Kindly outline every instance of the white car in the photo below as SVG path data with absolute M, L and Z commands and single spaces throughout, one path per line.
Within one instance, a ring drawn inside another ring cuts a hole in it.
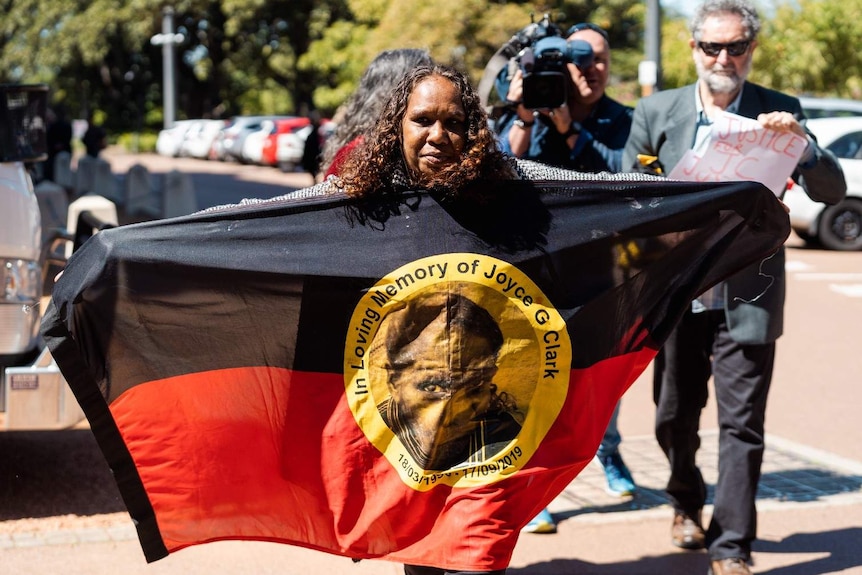
M 157 136 L 156 147 L 156 152 L 161 155 L 171 157 L 179 157 L 185 136 L 187 132 L 194 124 L 195 120 L 180 120 L 174 122 L 173 126 L 161 130 Z
M 240 161 L 244 163 L 257 164 L 261 164 L 264 142 L 272 132 L 275 126 L 275 121 L 270 119 L 263 119 L 259 125 L 258 129 L 248 132 L 242 142 L 242 148 L 239 154 Z
M 806 117 L 810 119 L 829 117 L 837 117 L 862 116 L 862 101 L 849 99 L 835 98 L 801 97 L 799 99 Z
M 786 193 L 783 200 L 790 209 L 791 228 L 806 242 L 819 243 L 826 248 L 845 251 L 862 250 L 862 116 L 856 117 L 833 117 L 812 119 L 807 122 L 807 126 L 816 137 L 820 145 L 834 153 L 842 167 L 847 185 L 847 195 L 843 201 L 833 206 L 812 201 L 799 186 L 793 186 Z
M 301 163 L 306 140 L 312 129 L 310 124 L 296 130 L 277 135 L 276 154 L 277 163 L 281 170 L 287 172 L 295 170 Z
M 263 116 L 235 116 L 230 121 L 227 126 L 221 129 L 213 145 L 213 149 L 210 158 L 225 161 L 232 160 L 238 160 L 241 152 L 241 141 L 249 130 L 254 130 L 259 129 L 260 123 L 264 118 Z
M 239 116 L 235 117 L 231 125 L 221 131 L 222 138 L 221 144 L 224 160 L 245 162 L 244 163 L 254 162 L 254 159 L 248 159 L 244 156 L 245 140 L 251 133 L 260 131 L 264 122 L 273 122 L 286 116 L 267 115 L 265 116 Z M 253 151 L 251 156 L 258 156 L 258 161 L 260 152 Z M 262 151 L 262 139 L 260 145 Z
M 209 119 L 202 119 L 194 121 L 186 133 L 181 145 L 179 155 L 184 156 L 201 159 L 208 159 L 213 143 L 221 130 L 226 124 L 225 120 Z
M 277 164 L 282 171 L 287 172 L 293 171 L 301 164 L 306 140 L 311 133 L 312 129 L 311 125 L 306 125 L 300 128 L 293 129 L 288 132 L 277 135 L 276 144 L 276 160 Z M 335 131 L 335 123 L 328 120 L 322 120 L 318 131 L 323 143 Z
M 183 146 L 183 142 L 189 129 L 194 125 L 195 120 L 177 120 L 172 127 L 159 130 L 159 134 L 156 140 L 156 152 L 160 155 L 175 158 L 179 156 Z

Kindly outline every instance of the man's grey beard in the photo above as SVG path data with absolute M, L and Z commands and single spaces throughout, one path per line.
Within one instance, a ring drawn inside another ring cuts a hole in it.
M 748 74 L 749 65 L 739 73 L 735 73 L 730 76 L 723 74 L 713 72 L 713 70 L 705 68 L 699 60 L 696 65 L 698 76 L 708 87 L 712 93 L 723 94 L 732 94 L 739 90 Z

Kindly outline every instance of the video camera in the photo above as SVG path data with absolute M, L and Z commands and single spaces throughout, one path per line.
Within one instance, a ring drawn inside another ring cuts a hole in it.
M 594 57 L 592 47 L 588 42 L 581 40 L 568 41 L 558 37 L 547 37 L 536 42 L 534 46 L 525 48 L 519 55 L 519 63 L 523 76 L 523 104 L 527 109 L 548 108 L 558 108 L 567 101 L 568 88 L 571 83 L 571 77 L 565 65 L 570 62 L 582 69 L 592 64 Z
M 509 80 L 516 69 L 520 68 L 523 76 L 523 105 L 530 109 L 559 107 L 566 102 L 569 86 L 571 79 L 566 67 L 566 63 L 572 63 L 581 68 L 586 68 L 593 62 L 594 54 L 590 44 L 582 40 L 566 41 L 563 37 L 563 31 L 555 24 L 550 21 L 550 16 L 546 13 L 540 22 L 532 22 L 514 36 L 510 42 L 515 45 L 520 45 L 519 52 L 510 60 L 508 74 Z

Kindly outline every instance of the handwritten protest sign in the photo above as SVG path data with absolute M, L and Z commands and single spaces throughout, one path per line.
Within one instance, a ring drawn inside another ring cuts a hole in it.
M 755 120 L 723 111 L 715 120 L 706 150 L 700 156 L 690 149 L 668 176 L 672 178 L 687 181 L 710 182 L 738 180 L 761 182 L 778 196 L 783 192 L 788 178 L 792 173 L 807 145 L 806 138 L 791 132 L 781 132 L 765 128 Z

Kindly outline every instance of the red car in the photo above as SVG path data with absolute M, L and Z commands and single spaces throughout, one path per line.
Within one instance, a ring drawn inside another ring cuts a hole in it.
M 293 118 L 277 120 L 270 134 L 264 139 L 261 160 L 262 165 L 276 166 L 278 164 L 277 153 L 277 144 L 279 135 L 295 133 L 310 125 L 310 120 L 306 117 L 291 117 Z

